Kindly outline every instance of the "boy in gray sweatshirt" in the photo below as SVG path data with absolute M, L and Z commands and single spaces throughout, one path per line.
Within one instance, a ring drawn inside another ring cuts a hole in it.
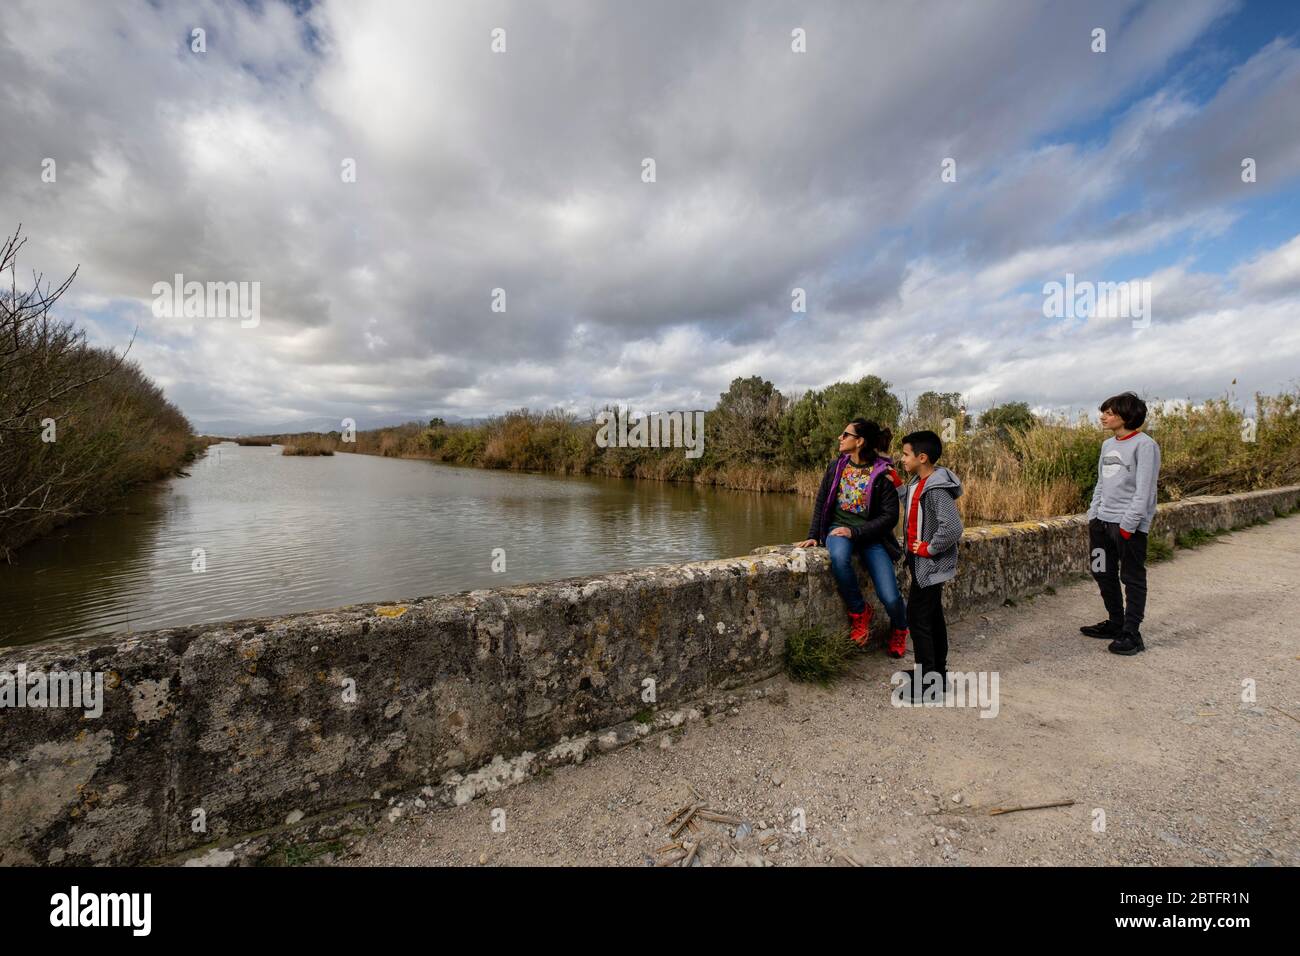
M 1145 564 L 1148 532 L 1155 514 L 1160 452 L 1157 442 L 1139 430 L 1146 420 L 1147 406 L 1135 393 L 1127 392 L 1107 399 L 1099 406 L 1101 426 L 1113 433 L 1102 445 L 1098 467 L 1098 477 L 1089 511 L 1090 567 L 1109 615 L 1107 620 L 1079 629 L 1087 636 L 1112 639 L 1107 649 L 1127 657 L 1146 650 L 1140 631 L 1147 593 Z

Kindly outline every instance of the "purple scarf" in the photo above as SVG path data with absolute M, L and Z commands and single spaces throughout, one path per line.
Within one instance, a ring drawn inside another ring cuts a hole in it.
M 838 500 L 838 490 L 843 471 L 852 457 L 846 454 L 841 456 L 835 466 L 836 470 L 824 505 L 819 530 L 827 526 L 829 516 L 832 512 L 832 502 Z M 880 475 L 893 465 L 889 458 L 878 455 L 869 472 L 865 507 L 864 514 L 869 512 L 872 494 L 875 482 Z

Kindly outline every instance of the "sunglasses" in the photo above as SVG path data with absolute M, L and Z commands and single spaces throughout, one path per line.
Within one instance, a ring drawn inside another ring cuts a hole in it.
M 861 436 L 859 436 L 853 433 L 848 431 L 843 431 L 839 437 L 842 438 L 857 438 Z

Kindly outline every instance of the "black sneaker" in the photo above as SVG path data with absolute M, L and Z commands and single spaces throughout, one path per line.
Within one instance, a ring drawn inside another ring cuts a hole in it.
M 1108 650 L 1113 653 L 1125 656 L 1132 656 L 1146 649 L 1140 634 L 1129 632 L 1123 632 L 1120 638 L 1108 645 Z
M 927 671 L 920 685 L 914 685 L 914 706 L 941 706 L 946 702 L 948 682 L 946 672 L 936 671 Z M 931 674 L 939 674 L 939 680 L 931 680 Z
M 1107 620 L 1094 625 L 1084 626 L 1080 628 L 1081 633 L 1087 636 L 1095 638 L 1118 638 L 1122 632 L 1122 625 L 1115 624 L 1109 620 Z

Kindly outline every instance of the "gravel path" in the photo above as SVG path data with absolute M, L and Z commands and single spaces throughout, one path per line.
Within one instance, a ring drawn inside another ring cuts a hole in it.
M 671 859 L 668 818 L 685 803 L 699 802 L 748 822 L 753 832 L 709 820 L 683 836 L 697 843 L 701 865 L 896 864 L 976 865 L 1163 864 L 1298 865 L 1300 853 L 1300 516 L 1232 533 L 1151 568 L 1145 653 L 1129 659 L 1106 653 L 1106 642 L 1081 636 L 1076 628 L 1105 616 L 1092 581 L 951 624 L 950 669 L 998 672 L 1000 693 L 997 717 L 981 718 L 979 708 L 904 708 L 891 706 L 889 677 L 900 665 L 875 649 L 858 658 L 852 675 L 828 689 L 771 679 L 766 698 L 738 703 L 728 716 L 709 718 L 452 809 L 417 811 L 361 839 L 339 862 L 345 865 L 641 864 Z M 991 816 L 992 808 L 1073 800 L 1074 805 Z M 1256 700 L 1243 702 L 1243 681 L 1253 680 Z

